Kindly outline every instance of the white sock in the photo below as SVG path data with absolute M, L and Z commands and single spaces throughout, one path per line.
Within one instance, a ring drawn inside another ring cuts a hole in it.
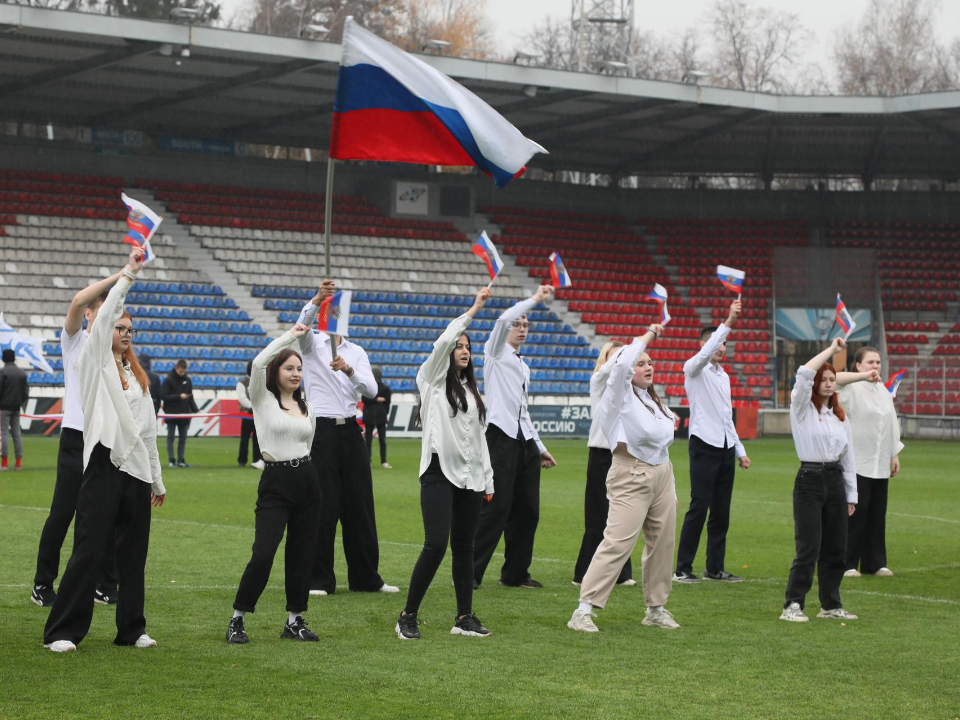
M 235 610 L 233 616 L 234 618 L 238 617 L 243 618 L 245 617 L 246 611 L 239 610 Z
M 653 613 L 659 611 L 663 609 L 662 605 L 658 606 L 650 606 L 646 609 L 648 613 Z
M 301 613 L 295 612 L 290 612 L 288 615 L 288 624 L 292 624 L 296 621 L 297 617 L 301 616 Z
M 593 607 L 591 603 L 587 603 L 581 602 L 578 609 L 584 612 L 592 613 Z

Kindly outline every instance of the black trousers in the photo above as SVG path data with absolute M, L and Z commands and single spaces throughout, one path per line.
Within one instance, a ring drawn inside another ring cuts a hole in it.
M 302 613 L 307 610 L 310 585 L 310 575 L 315 553 L 318 532 L 317 517 L 321 504 L 321 490 L 317 469 L 312 461 L 295 467 L 266 468 L 261 475 L 255 512 L 255 534 L 251 558 L 242 575 L 234 603 L 234 609 L 252 613 L 269 579 L 275 555 L 286 529 L 285 569 L 286 611 Z
M 63 543 L 77 509 L 77 502 L 83 478 L 83 435 L 81 431 L 62 427 L 59 445 L 56 481 L 49 515 L 41 533 L 34 584 L 52 587 L 59 574 L 60 555 Z M 105 548 L 99 572 L 99 582 L 112 590 L 118 583 L 115 552 L 115 538 L 111 537 Z M 76 544 L 77 524 L 74 528 L 74 543 Z
M 255 428 L 254 420 L 245 418 L 241 422 L 240 443 L 238 457 L 238 464 L 242 466 L 246 465 L 248 457 L 248 442 L 252 436 L 253 448 L 253 462 L 258 462 L 262 458 L 258 440 Z
M 373 424 L 365 424 L 365 441 L 368 458 L 372 458 L 372 448 L 373 432 L 376 427 L 378 436 L 381 465 L 387 462 L 386 443 L 386 422 Z
M 581 583 L 605 531 L 609 509 L 609 502 L 607 497 L 606 478 L 612 463 L 612 452 L 608 449 L 590 447 L 588 455 L 587 478 L 584 500 L 584 532 L 574 572 L 574 582 Z M 632 577 L 632 562 L 628 557 L 616 582 L 621 583 Z
M 48 617 L 44 633 L 44 644 L 66 639 L 78 645 L 87 634 L 92 620 L 94 605 L 93 597 L 102 558 L 116 527 L 116 557 L 119 576 L 119 589 L 116 617 L 117 634 L 113 642 L 118 645 L 133 645 L 145 631 L 144 602 L 144 577 L 151 523 L 150 485 L 121 471 L 112 464 L 109 449 L 98 443 L 94 449 L 84 474 L 78 498 L 74 549 L 61 581 L 56 600 Z
M 848 533 L 845 565 L 847 569 L 858 569 L 862 572 L 871 574 L 888 565 L 885 542 L 885 521 L 888 497 L 889 478 L 875 479 L 857 475 L 858 503 L 856 512 L 848 518 Z
M 789 574 L 784 607 L 795 601 L 803 608 L 805 604 L 805 596 L 812 586 L 815 566 L 817 570 L 820 604 L 825 611 L 842 607 L 839 590 L 845 568 L 844 559 L 847 537 L 847 504 L 842 471 L 801 468 L 797 474 L 793 496 L 796 554 Z
M 360 427 L 354 419 L 348 419 L 344 425 L 336 425 L 332 419 L 318 417 L 311 454 L 318 466 L 323 501 L 319 515 L 319 535 L 310 588 L 333 594 L 336 590 L 336 577 L 334 567 L 334 552 L 337 524 L 341 524 L 345 559 L 348 567 L 348 585 L 351 591 L 378 591 L 384 583 L 378 571 L 379 553 L 371 470 L 367 453 Z
M 495 492 L 491 501 L 483 504 L 475 541 L 474 578 L 479 586 L 502 535 L 505 541 L 504 560 L 500 575 L 500 581 L 507 585 L 518 585 L 529 578 L 536 530 L 539 520 L 540 494 L 540 454 L 535 441 L 511 438 L 495 425 L 489 425 L 485 434 L 494 474 Z
M 169 463 L 185 463 L 185 448 L 191 419 L 173 419 L 166 420 L 167 426 L 167 450 Z M 174 451 L 174 441 L 176 432 L 179 431 L 179 440 L 177 446 L 177 454 L 175 460 Z
M 431 464 L 420 478 L 421 490 L 421 509 L 424 527 L 424 545 L 411 577 L 405 610 L 409 614 L 416 613 L 445 555 L 448 539 L 452 555 L 452 572 L 459 616 L 472 613 L 474 543 L 477 525 L 483 502 L 483 493 L 455 486 L 443 474 L 436 453 Z
M 706 570 L 712 573 L 724 571 L 726 540 L 729 523 L 736 462 L 735 448 L 715 448 L 696 436 L 690 436 L 688 448 L 690 461 L 691 501 L 683 522 L 677 553 L 676 573 L 690 572 L 697 553 L 704 524 L 707 520 L 707 531 Z

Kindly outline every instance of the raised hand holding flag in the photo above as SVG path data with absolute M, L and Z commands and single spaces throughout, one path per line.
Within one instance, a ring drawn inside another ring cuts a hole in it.
M 487 286 L 488 290 L 495 279 L 502 269 L 504 265 L 494 245 L 487 235 L 485 231 L 482 231 L 480 237 L 476 240 L 471 249 L 474 254 L 476 255 L 486 264 L 490 280 Z
M 907 369 L 903 369 L 892 375 L 885 385 L 885 386 L 894 398 L 896 398 L 897 390 L 902 380 L 905 376 L 907 372 Z
M 317 330 L 333 335 L 339 335 L 345 337 L 349 336 L 349 322 L 352 291 L 346 290 L 339 290 L 324 298 L 321 303 L 317 315 Z
M 163 217 L 158 215 L 144 204 L 121 193 L 121 199 L 128 210 L 126 222 L 129 229 L 123 240 L 124 243 L 140 248 L 144 251 L 143 264 L 147 264 L 156 257 L 150 244 L 151 239 L 163 221 Z
M 553 252 L 549 257 L 551 263 L 550 268 L 550 273 L 553 286 L 557 289 L 567 288 L 572 286 L 572 279 L 565 267 L 558 253 Z
M 653 289 L 647 297 L 656 301 L 660 308 L 660 318 L 659 323 L 665 326 L 670 322 L 671 317 L 667 309 L 667 302 L 668 294 L 666 289 L 661 284 L 655 284 Z
M 836 309 L 835 313 L 837 322 L 845 332 L 844 339 L 846 341 L 856 327 L 856 324 L 841 298 L 840 292 L 837 295 Z
M 738 301 L 742 293 L 742 288 L 746 272 L 723 265 L 717 265 L 717 275 L 718 279 L 723 286 L 732 292 L 738 293 Z

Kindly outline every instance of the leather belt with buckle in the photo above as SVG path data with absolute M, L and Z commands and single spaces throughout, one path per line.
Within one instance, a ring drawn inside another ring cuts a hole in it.
M 307 456 L 286 461 L 270 462 L 264 461 L 265 469 L 272 469 L 286 467 L 296 468 L 300 466 L 311 462 L 311 458 L 308 454 Z

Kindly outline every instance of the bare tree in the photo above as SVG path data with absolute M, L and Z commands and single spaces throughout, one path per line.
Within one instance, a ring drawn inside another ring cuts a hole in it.
M 960 79 L 960 47 L 956 41 L 952 48 L 944 47 L 937 41 L 936 29 L 939 6 L 935 0 L 871 0 L 857 27 L 844 29 L 836 39 L 834 55 L 840 90 L 844 94 L 885 96 L 936 91 L 956 88 Z
M 811 37 L 796 15 L 763 7 L 752 7 L 743 0 L 715 0 L 709 16 L 710 30 L 714 42 L 713 79 L 718 85 L 746 90 L 769 92 L 791 92 L 795 85 L 793 72 Z
M 577 55 L 571 28 L 569 24 L 546 17 L 543 22 L 535 25 L 531 31 L 522 37 L 519 49 L 537 55 L 536 64 L 541 66 L 555 69 L 568 70 L 577 69 Z
M 481 59 L 488 59 L 493 52 L 486 20 L 485 0 L 405 0 L 405 11 L 404 32 L 397 37 L 397 44 L 405 50 L 419 52 L 428 40 L 439 39 L 450 43 L 448 50 L 453 56 Z
M 672 67 L 672 74 L 676 75 L 676 79 L 682 79 L 692 71 L 697 70 L 701 71 L 708 66 L 707 61 L 703 53 L 702 38 L 695 28 L 689 28 L 673 40 L 669 49 Z
M 231 20 L 231 25 L 239 29 L 256 33 L 289 36 L 296 36 L 308 24 L 322 25 L 331 31 L 326 39 L 338 42 L 342 37 L 344 21 L 347 16 L 353 16 L 355 21 L 373 32 L 393 41 L 397 34 L 403 32 L 404 4 L 402 0 L 249 0 Z

